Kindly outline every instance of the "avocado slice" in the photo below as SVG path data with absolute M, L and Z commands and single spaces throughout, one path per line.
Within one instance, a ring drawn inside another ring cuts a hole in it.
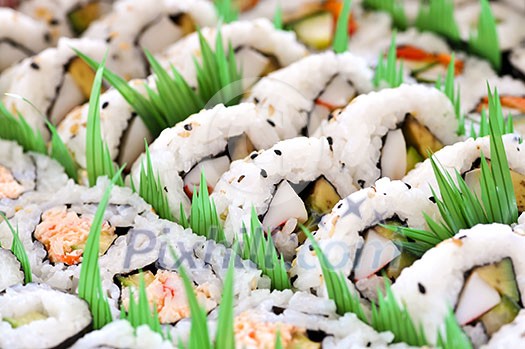
M 500 303 L 489 311 L 483 315 L 482 315 L 480 319 L 488 335 L 491 336 L 495 333 L 504 325 L 509 323 L 513 321 L 518 314 L 520 310 L 520 306 L 511 299 L 504 295 L 501 299 Z
M 516 303 L 520 303 L 520 295 L 511 259 L 507 257 L 496 263 L 483 266 L 476 268 L 475 270 L 484 281 L 497 290 L 500 295 L 508 297 L 511 300 Z
M 308 219 L 305 223 L 305 226 L 311 231 L 317 230 L 318 225 L 322 217 L 330 212 L 335 205 L 340 201 L 340 197 L 331 183 L 324 178 L 322 176 L 310 185 L 311 190 L 307 190 L 307 195 L 305 200 L 305 204 L 308 215 Z M 301 233 L 299 235 L 303 237 Z
M 327 11 L 321 11 L 306 17 L 290 24 L 290 26 L 296 33 L 299 40 L 314 49 L 319 50 L 323 50 L 327 48 L 331 45 L 333 38 L 334 19 L 331 13 Z
M 319 343 L 315 342 L 310 339 L 309 339 L 307 335 L 301 332 L 297 333 L 292 334 L 292 339 L 290 344 L 285 348 L 290 349 L 320 349 L 321 347 L 321 343 Z
M 408 267 L 414 263 L 418 258 L 410 252 L 405 251 L 401 249 L 401 254 L 389 263 L 384 269 L 386 276 L 392 280 L 397 279 L 404 268 Z M 383 226 L 377 225 L 373 229 L 378 233 L 384 237 L 394 242 L 405 242 L 408 240 L 404 236 Z M 399 222 L 394 220 L 386 222 L 387 225 L 402 226 Z
M 405 119 L 404 125 L 402 127 L 407 147 L 412 147 L 418 152 L 420 156 L 426 159 L 428 156 L 428 151 L 436 152 L 444 147 L 443 143 L 442 143 L 432 134 L 428 128 L 423 125 L 413 116 L 409 114 Z
M 139 287 L 140 281 L 140 273 L 124 276 L 119 276 L 118 279 L 122 286 L 125 287 L 131 287 L 129 286 Z M 145 285 L 147 286 L 153 282 L 155 277 L 151 271 L 146 271 L 142 273 L 142 274 L 144 278 Z
M 68 72 L 71 76 L 79 88 L 86 99 L 89 99 L 93 82 L 95 77 L 95 73 L 80 57 L 76 57 L 71 60 L 68 66 Z
M 75 9 L 68 14 L 68 18 L 72 29 L 77 36 L 83 33 L 93 21 L 100 17 L 101 13 L 100 3 L 98 1 L 94 1 L 86 4 Z
M 414 169 L 417 163 L 424 161 L 424 157 L 420 155 L 420 154 L 413 146 L 409 146 L 407 150 L 407 162 L 406 173 L 407 173 L 413 169 Z
M 9 323 L 12 327 L 12 328 L 16 328 L 29 324 L 34 321 L 43 320 L 47 319 L 48 318 L 44 313 L 37 311 L 32 311 L 21 316 L 12 318 L 8 317 L 3 318 L 3 321 L 5 321 Z

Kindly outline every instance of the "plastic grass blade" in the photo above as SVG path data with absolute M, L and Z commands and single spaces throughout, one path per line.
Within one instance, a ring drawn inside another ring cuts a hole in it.
M 174 219 L 169 204 L 166 191 L 165 191 L 160 178 L 160 175 L 155 176 L 148 145 L 145 139 L 145 149 L 146 153 L 145 166 L 142 162 L 140 174 L 140 183 L 138 193 L 145 201 L 151 205 L 160 218 L 166 219 L 174 222 Z M 132 182 L 132 189 L 136 192 L 134 184 Z
M 185 229 L 186 229 L 190 228 L 190 224 L 188 219 L 185 213 L 183 204 L 181 202 L 180 205 L 180 215 L 179 224 Z
M 47 154 L 46 144 L 40 132 L 33 129 L 21 114 L 17 117 L 13 116 L 6 108 L 4 104 L 0 101 L 0 123 L 3 127 L 0 127 L 0 138 L 8 140 L 14 141 L 21 145 L 24 151 L 32 151 L 43 154 Z
M 283 28 L 283 18 L 282 9 L 279 3 L 276 7 L 273 19 L 273 22 L 275 29 L 282 30 Z
M 256 210 L 252 206 L 250 225 L 250 232 L 243 226 L 243 236 L 242 243 L 239 243 L 240 248 L 237 250 L 243 259 L 248 259 L 255 263 L 262 273 L 270 278 L 272 289 L 282 290 L 291 288 L 291 284 L 287 272 L 286 266 L 283 259 L 279 256 L 270 233 L 265 232 L 257 216 Z
M 407 20 L 403 3 L 397 0 L 364 0 L 363 5 L 368 8 L 378 11 L 386 12 L 391 15 L 395 27 L 401 30 L 405 30 L 408 26 L 408 20 Z
M 103 76 L 104 69 L 103 62 L 98 68 L 93 84 L 89 103 L 88 116 L 86 131 L 86 166 L 88 177 L 89 185 L 92 186 L 96 185 L 97 178 L 101 176 L 106 176 L 109 178 L 113 178 L 117 172 L 116 167 L 112 160 L 107 144 L 103 141 L 101 133 L 100 116 L 100 110 L 99 106 L 100 102 L 101 85 Z M 125 183 L 120 175 L 115 182 L 122 187 Z
M 219 18 L 225 23 L 230 23 L 237 20 L 237 19 L 239 15 L 239 10 L 235 7 L 232 4 L 232 0 L 215 0 L 215 5 Z
M 193 282 L 190 280 L 182 265 L 179 269 L 179 274 L 183 281 L 186 295 L 191 314 L 191 326 L 189 340 L 187 348 L 190 349 L 211 349 L 212 347 L 210 336 L 207 324 L 207 317 L 205 311 L 198 302 L 193 287 Z
M 449 173 L 442 168 L 432 156 L 430 159 L 439 189 L 441 199 L 432 188 L 432 192 L 444 223 L 438 223 L 425 215 L 425 219 L 431 231 L 427 232 L 401 227 L 388 227 L 415 241 L 400 244 L 404 247 L 416 254 L 420 255 L 440 242 L 453 236 L 461 229 L 468 229 L 478 224 L 496 223 L 511 224 L 516 223 L 518 218 L 518 211 L 512 179 L 502 137 L 502 128 L 505 124 L 497 91 L 493 94 L 488 86 L 489 112 L 488 125 L 482 126 L 488 128 L 490 140 L 490 167 L 484 155 L 481 153 L 481 176 L 480 180 L 481 198 L 474 194 L 460 174 L 456 171 L 456 183 Z
M 429 0 L 428 4 L 422 1 L 420 3 L 419 13 L 416 18 L 415 27 L 423 31 L 432 31 L 445 37 L 454 42 L 460 42 L 460 35 L 457 23 L 454 16 L 454 0 Z
M 473 138 L 477 138 L 487 136 L 489 135 L 489 119 L 485 108 L 481 109 L 481 114 L 478 133 L 477 131 L 472 132 Z M 509 114 L 507 117 L 507 122 L 501 118 L 499 116 L 497 120 L 502 134 L 509 134 L 514 133 L 514 128 L 512 116 Z
M 396 56 L 396 33 L 394 30 L 392 34 L 391 43 L 388 52 L 386 61 L 385 63 L 383 54 L 380 54 L 373 81 L 375 87 L 378 88 L 382 85 L 382 82 L 386 83 L 389 87 L 396 87 L 400 86 L 403 82 L 404 69 L 403 68 L 403 63 L 401 60 L 398 64 Z
M 192 200 L 191 211 L 189 221 L 189 225 L 195 234 L 200 235 L 217 242 L 225 244 L 226 242 L 226 238 L 213 200 L 210 198 L 204 172 L 201 172 L 201 178 L 198 190 L 194 188 Z
M 443 337 L 440 332 L 438 335 L 437 347 L 444 349 L 471 349 L 473 348 L 472 344 L 466 334 L 462 330 L 458 323 L 453 311 L 450 311 L 445 320 L 445 333 Z
M 109 304 L 102 287 L 102 282 L 99 265 L 99 257 L 100 235 L 105 212 L 109 202 L 111 192 L 114 185 L 120 176 L 122 171 L 122 167 L 112 179 L 105 192 L 99 204 L 95 215 L 93 219 L 89 234 L 83 254 L 78 287 L 78 295 L 87 302 L 90 308 L 93 318 L 93 325 L 94 329 L 99 329 L 108 323 L 112 321 L 112 317 Z
M 478 21 L 477 31 L 475 33 L 471 33 L 469 40 L 469 47 L 472 52 L 487 59 L 498 72 L 501 67 L 501 54 L 496 26 L 496 22 L 488 1 L 486 0 L 480 0 L 481 6 L 481 12 Z
M 341 12 L 338 17 L 336 25 L 336 29 L 333 42 L 333 49 L 335 53 L 343 53 L 348 51 L 349 32 L 348 28 L 350 16 L 350 12 L 351 0 L 343 0 L 343 7 Z
M 122 308 L 121 318 L 127 319 L 134 328 L 138 328 L 140 326 L 145 325 L 149 326 L 151 330 L 160 334 L 164 339 L 165 337 L 159 319 L 156 306 L 151 308 L 147 297 L 146 288 L 143 273 L 140 272 L 139 280 L 138 301 L 136 301 L 131 287 L 129 288 L 130 292 L 129 306 L 127 316 Z
M 372 303 L 372 314 L 371 325 L 377 332 L 389 331 L 394 334 L 394 342 L 403 342 L 413 346 L 425 346 L 429 345 L 426 339 L 422 325 L 418 328 L 413 320 L 407 310 L 401 307 L 395 298 L 393 294 L 388 281 L 386 281 L 386 293 L 384 298 L 380 290 L 377 305 Z
M 231 256 L 223 287 L 221 301 L 219 308 L 219 313 L 217 325 L 217 329 L 214 349 L 235 349 L 234 318 L 234 313 L 233 309 L 234 305 L 234 271 L 235 257 Z
M 341 315 L 350 312 L 355 314 L 361 321 L 368 324 L 369 322 L 365 314 L 359 298 L 358 294 L 350 291 L 344 275 L 345 274 L 336 272 L 317 242 L 308 229 L 301 225 L 302 230 L 308 238 L 315 252 L 320 264 L 327 289 L 328 297 L 335 302 L 337 311 Z
M 279 330 L 276 335 L 275 349 L 283 349 L 283 347 L 282 343 L 281 334 Z
M 27 253 L 24 246 L 19 237 L 18 229 L 15 230 L 3 212 L 0 212 L 0 216 L 6 223 L 8 227 L 12 234 L 13 238 L 11 250 L 15 256 L 19 261 L 22 267 L 24 274 L 24 281 L 26 284 L 32 282 L 32 277 L 31 266 L 28 257 Z
M 454 53 L 452 53 L 450 62 L 447 69 L 447 72 L 444 83 L 439 78 L 436 82 L 436 88 L 444 93 L 449 99 L 453 105 L 455 114 L 458 121 L 457 135 L 464 135 L 466 131 L 465 130 L 465 118 L 461 111 L 461 106 L 460 89 L 457 85 L 457 89 L 454 81 L 455 75 L 455 57 Z

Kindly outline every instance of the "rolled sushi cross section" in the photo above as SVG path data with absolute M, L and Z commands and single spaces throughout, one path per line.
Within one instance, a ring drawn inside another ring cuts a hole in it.
M 365 61 L 349 53 L 336 54 L 331 51 L 308 56 L 296 62 L 265 77 L 252 87 L 246 101 L 252 102 L 263 108 L 273 108 L 280 112 L 278 116 L 284 113 L 284 117 L 271 117 L 272 122 L 283 127 L 294 129 L 306 135 L 313 135 L 321 121 L 327 119 L 332 112 L 339 108 L 343 108 L 357 95 L 370 92 L 372 88 L 371 80 L 373 74 Z M 286 95 L 286 99 L 281 98 Z
M 523 306 L 522 301 L 524 286 L 522 281 L 523 265 L 521 250 L 524 243 L 523 237 L 513 232 L 511 227 L 497 224 L 479 225 L 469 230 L 462 230 L 453 238 L 445 241 L 429 251 L 417 262 L 403 273 L 391 288 L 399 301 L 403 302 L 414 319 L 430 330 L 426 332 L 431 341 L 436 339 L 439 324 L 452 306 L 459 324 L 466 327 L 467 332 L 472 334 L 478 341 L 484 335 L 489 338 L 504 325 L 513 321 Z M 429 264 L 436 265 L 437 260 L 441 261 L 440 268 L 432 268 L 432 273 L 425 271 Z M 479 253 L 479 251 L 490 247 L 490 253 Z
M 397 225 L 420 229 L 427 229 L 421 211 L 434 218 L 437 214 L 437 209 L 423 191 L 411 187 L 400 181 L 392 181 L 383 177 L 370 187 L 356 192 L 338 202 L 330 213 L 323 217 L 314 236 L 323 251 L 336 270 L 342 273 L 353 281 L 357 289 L 365 298 L 377 300 L 377 288 L 384 289 L 384 275 L 394 283 L 404 268 L 409 267 L 418 257 L 402 248 L 399 243 L 408 241 L 405 236 L 390 230 L 385 225 Z M 295 287 L 302 290 L 317 289 L 323 285 L 322 273 L 315 254 L 311 248 L 311 244 L 308 240 L 298 251 L 290 271 Z
M 48 348 L 71 345 L 79 337 L 89 330 L 92 319 L 89 309 L 86 303 L 76 296 L 51 289 L 45 285 L 29 284 L 25 286 L 20 285 L 9 289 L 0 296 L 0 329 L 3 335 L 0 341 L 0 345 L 5 348 Z
M 11 217 L 18 210 L 31 202 L 30 197 L 34 195 L 45 195 L 57 190 L 67 182 L 67 178 L 62 167 L 54 161 L 42 155 L 34 153 L 24 153 L 22 147 L 13 142 L 9 141 L 0 140 L 0 209 L 7 217 Z
M 400 179 L 419 162 L 428 156 L 428 151 L 434 152 L 440 149 L 446 144 L 450 144 L 460 139 L 456 134 L 457 121 L 451 104 L 445 95 L 436 89 L 419 85 L 403 85 L 398 88 L 388 89 L 359 96 L 340 113 L 334 116 L 328 121 L 322 123 L 318 133 L 332 140 L 334 150 L 353 176 L 354 182 L 363 187 L 369 186 L 380 177 L 388 177 L 392 179 Z
M 297 224 L 304 223 L 312 228 L 316 226 L 321 216 L 329 211 L 341 197 L 357 189 L 347 184 L 353 182 L 347 168 L 340 163 L 327 138 L 312 138 L 300 137 L 280 142 L 265 151 L 254 153 L 247 159 L 233 162 L 229 170 L 221 178 L 211 196 L 216 205 L 217 211 L 225 223 L 225 233 L 230 241 L 235 235 L 239 238 L 243 225 L 249 226 L 252 206 L 254 207 L 261 220 L 264 230 L 273 234 L 278 249 L 288 260 L 295 255 L 295 248 L 305 240 Z

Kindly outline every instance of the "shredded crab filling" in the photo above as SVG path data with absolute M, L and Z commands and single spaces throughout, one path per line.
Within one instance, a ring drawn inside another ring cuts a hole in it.
M 146 287 L 146 292 L 149 303 L 152 309 L 156 308 L 161 323 L 166 324 L 175 323 L 181 319 L 186 318 L 190 316 L 190 310 L 185 293 L 184 285 L 180 276 L 175 272 L 164 270 L 158 270 L 155 276 L 150 270 L 144 273 L 144 280 Z M 128 289 L 133 288 L 134 297 L 138 299 L 139 274 L 135 274 L 130 276 L 120 278 L 120 281 L 123 286 L 127 287 L 122 295 L 122 302 L 125 308 L 128 309 L 130 293 Z M 213 299 L 207 284 L 204 284 L 194 287 L 195 294 L 200 305 L 205 308 L 207 312 L 215 308 L 217 304 Z
M 69 211 L 66 206 L 51 208 L 42 214 L 42 220 L 35 230 L 34 237 L 43 244 L 48 252 L 48 257 L 51 262 L 56 263 L 64 263 L 68 265 L 73 265 L 81 262 L 83 253 L 91 227 L 93 217 L 88 215 L 79 215 L 73 211 Z M 115 227 L 110 226 L 109 222 L 103 222 L 100 237 L 100 255 L 104 254 L 116 238 Z
M 16 199 L 22 194 L 24 190 L 23 186 L 19 184 L 12 174 L 7 168 L 0 165 L 0 199 Z
M 248 312 L 244 312 L 235 317 L 234 324 L 235 339 L 238 346 L 245 348 L 258 348 L 265 349 L 274 347 L 276 342 L 277 333 L 280 333 L 281 342 L 283 348 L 294 348 L 298 347 L 305 348 L 319 348 L 320 345 L 309 340 L 306 334 L 306 330 L 302 328 L 292 325 L 278 322 L 274 323 L 261 321 L 252 317 Z

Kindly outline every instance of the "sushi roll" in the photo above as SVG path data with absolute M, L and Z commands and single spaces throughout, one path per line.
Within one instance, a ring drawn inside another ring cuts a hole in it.
M 292 128 L 307 135 L 313 134 L 321 121 L 327 118 L 330 113 L 339 108 L 343 108 L 355 97 L 360 94 L 369 92 L 373 89 L 372 82 L 373 73 L 364 60 L 349 53 L 337 54 L 330 51 L 308 56 L 292 64 L 265 77 L 252 87 L 249 95 L 246 100 L 255 103 L 259 106 L 272 107 L 280 111 L 286 111 L 287 117 L 281 120 L 286 123 L 290 123 Z M 286 99 L 281 98 L 286 95 Z
M 13 226 L 18 226 L 20 240 L 28 253 L 34 280 L 38 282 L 44 282 L 57 289 L 72 292 L 76 289 L 78 282 L 83 253 L 97 205 L 101 198 L 108 183 L 108 179 L 100 178 L 96 187 L 88 188 L 82 187 L 70 182 L 61 189 L 56 191 L 52 197 L 47 196 L 33 197 L 33 202 L 17 212 L 10 220 Z M 112 247 L 115 241 L 120 236 L 149 225 L 148 222 L 156 218 L 151 209 L 147 204 L 129 189 L 120 187 L 113 190 L 109 205 L 104 216 L 101 233 L 100 244 L 100 255 L 106 254 Z M 10 247 L 12 243 L 12 235 L 5 222 L 0 227 L 0 243 L 5 247 Z M 150 229 L 155 237 L 161 233 Z
M 80 336 L 90 330 L 92 319 L 87 303 L 74 295 L 68 294 L 52 289 L 45 285 L 33 284 L 23 286 L 19 285 L 8 289 L 4 294 L 0 295 L 0 331 L 2 335 L 0 339 L 0 347 L 5 348 L 43 348 L 68 347 Z
M 0 267 L 2 271 L 0 275 L 0 292 L 4 291 L 8 288 L 15 285 L 22 284 L 24 281 L 24 274 L 20 263 L 13 253 L 9 250 L 0 247 Z
M 15 212 L 31 202 L 33 196 L 43 195 L 45 196 L 56 191 L 68 183 L 68 178 L 63 169 L 57 162 L 43 155 L 34 153 L 24 153 L 22 147 L 15 143 L 10 141 L 0 140 L 0 210 L 8 217 L 12 217 Z
M 466 182 L 473 191 L 480 194 L 480 178 L 481 174 L 480 165 L 481 152 L 490 162 L 490 142 L 489 137 L 483 137 L 475 140 L 471 138 L 463 142 L 459 142 L 453 145 L 446 147 L 434 155 L 436 159 L 446 171 L 453 175 L 456 170 L 462 175 Z M 525 208 L 525 160 L 520 136 L 515 135 L 505 135 L 503 138 L 507 157 L 519 211 L 523 212 Z M 405 176 L 403 181 L 426 192 L 430 197 L 432 188 L 439 190 L 430 160 L 426 160 Z
M 308 52 L 304 45 L 298 42 L 296 36 L 292 33 L 275 29 L 271 22 L 265 19 L 257 19 L 259 20 L 234 22 L 220 27 L 224 45 L 228 47 L 230 42 L 235 54 L 237 63 L 242 69 L 242 75 L 245 80 L 243 86 L 249 85 L 254 82 L 252 78 L 259 78 L 273 71 L 286 66 L 306 56 Z M 175 66 L 188 81 L 190 85 L 195 86 L 197 84 L 194 57 L 200 57 L 200 47 L 198 35 L 194 33 L 184 38 L 168 48 L 158 57 L 161 64 L 166 68 L 170 68 L 171 65 Z M 216 41 L 217 28 L 203 28 L 201 32 L 205 39 L 212 44 Z
M 235 51 L 236 61 L 239 67 L 244 69 L 242 84 L 246 91 L 265 70 L 270 71 L 287 65 L 306 56 L 307 52 L 306 48 L 297 42 L 293 34 L 274 29 L 270 22 L 266 20 L 261 20 L 250 22 L 239 22 L 221 26 L 222 36 L 226 46 L 231 42 Z M 140 117 L 117 91 L 111 89 L 101 96 L 102 130 L 113 157 L 121 164 L 127 163 L 129 167 L 144 150 L 142 142 L 134 142 L 138 139 L 151 141 L 152 137 Z M 193 86 L 197 86 L 197 75 L 195 69 L 194 58 L 200 56 L 200 47 L 198 35 L 194 33 L 189 35 L 167 49 L 163 55 L 163 61 L 168 67 L 171 63 L 178 69 L 183 77 Z M 74 155 L 76 161 L 83 167 L 85 166 L 85 136 L 88 105 L 86 104 L 79 108 L 74 109 L 59 126 L 59 134 Z M 148 81 L 140 80 L 131 81 L 130 85 L 146 95 L 145 83 L 151 88 L 155 88 L 155 76 L 150 76 Z M 203 28 L 202 33 L 209 43 L 214 43 L 216 29 Z M 280 50 L 285 46 L 287 50 Z
M 212 109 L 203 111 L 190 117 L 172 128 L 164 130 L 161 134 L 150 146 L 150 153 L 154 171 L 159 175 L 164 186 L 172 210 L 175 217 L 180 217 L 180 202 L 185 208 L 189 208 L 194 186 L 199 185 L 201 171 L 205 171 L 208 188 L 212 191 L 222 174 L 228 170 L 232 161 L 243 159 L 256 150 L 268 148 L 284 138 L 291 138 L 298 135 L 294 130 L 281 126 L 283 119 L 286 123 L 287 115 L 275 109 L 271 112 L 250 103 L 244 103 L 233 107 L 216 106 Z M 132 168 L 130 180 L 137 186 L 140 181 L 141 168 L 146 165 L 146 157 L 142 156 L 135 163 Z
M 249 227 L 252 206 L 261 220 L 264 230 L 272 234 L 277 248 L 289 262 L 294 257 L 296 247 L 306 239 L 297 224 L 302 223 L 311 228 L 316 226 L 321 216 L 329 212 L 339 200 L 357 189 L 347 168 L 340 160 L 328 139 L 299 137 L 279 142 L 266 150 L 252 153 L 249 158 L 233 162 L 227 172 L 222 175 L 211 196 L 215 203 L 220 217 L 225 220 L 224 228 L 227 239 L 242 239 L 243 226 Z
M 461 138 L 457 135 L 458 123 L 452 105 L 447 97 L 437 89 L 420 85 L 404 85 L 397 88 L 388 89 L 359 96 L 339 114 L 335 114 L 321 124 L 318 134 L 331 139 L 333 150 L 341 156 L 340 161 L 344 163 L 356 184 L 363 188 L 369 186 L 381 177 L 388 177 L 392 179 L 401 179 L 412 168 L 426 157 L 429 149 L 435 152 L 447 144 L 454 143 Z
M 32 56 L 53 44 L 52 43 L 49 31 L 43 23 L 36 21 L 30 17 L 11 9 L 5 8 L 0 8 L 0 36 L 2 40 L 0 44 L 0 51 L 3 53 L 0 57 L 0 73 L 10 66 L 27 57 Z M 13 30 L 16 25 L 17 30 Z
M 155 55 L 184 36 L 193 32 L 198 28 L 216 25 L 216 16 L 214 6 L 205 0 L 186 0 L 182 1 L 164 0 L 157 1 L 153 7 L 149 1 L 135 0 L 126 0 L 115 3 L 110 14 L 92 23 L 82 36 L 87 38 L 103 40 L 109 43 L 108 56 L 112 57 L 120 67 L 118 73 L 127 80 L 133 78 L 142 78 L 146 76 L 149 68 L 143 51 L 146 49 Z
M 104 347 L 122 349 L 140 349 L 144 348 L 157 349 L 173 349 L 174 345 L 169 341 L 163 339 L 161 335 L 151 330 L 148 325 L 142 325 L 135 329 L 127 320 L 116 320 L 106 325 L 102 329 L 90 332 L 81 338 L 72 345 L 70 349 L 95 349 Z
M 424 230 L 428 228 L 421 212 L 435 218 L 437 214 L 437 208 L 423 191 L 413 188 L 400 181 L 391 181 L 387 178 L 382 178 L 372 186 L 354 193 L 337 203 L 331 213 L 323 217 L 314 236 L 323 251 L 334 267 L 354 282 L 357 289 L 367 299 L 376 300 L 377 288 L 384 289 L 382 276 L 385 275 L 393 282 L 398 278 L 403 269 L 411 265 L 418 257 L 395 244 L 407 240 L 403 236 L 384 227 L 380 224 L 405 226 Z M 307 241 L 298 250 L 290 272 L 295 287 L 303 291 L 314 290 L 319 293 L 324 281 L 316 255 L 311 251 L 311 242 Z
M 515 233 L 510 226 L 498 224 L 476 226 L 468 230 L 462 230 L 452 238 L 445 241 L 425 253 L 422 258 L 404 271 L 392 286 L 392 290 L 397 299 L 404 305 L 416 323 L 424 327 L 427 338 L 431 344 L 435 342 L 444 320 L 449 311 L 453 310 L 459 323 L 477 346 L 484 343 L 504 325 L 513 321 L 523 307 L 522 298 L 525 294 L 525 287 L 523 275 L 525 240 L 523 236 Z
M 64 39 L 60 40 L 56 48 L 48 48 L 37 55 L 26 59 L 5 71 L 0 77 L 0 93 L 9 93 L 21 96 L 32 102 L 34 107 L 21 99 L 2 95 L 2 101 L 8 110 L 14 114 L 21 113 L 32 127 L 41 131 L 44 136 L 49 136 L 43 115 L 47 116 L 50 122 L 56 125 L 72 108 L 82 103 L 88 99 L 95 73 L 78 57 L 72 49 L 73 47 L 102 61 L 102 59 L 107 48 L 107 43 L 88 39 Z M 109 58 L 107 66 L 112 66 L 112 62 Z
M 113 0 L 29 0 L 20 2 L 18 10 L 38 20 L 43 22 L 48 26 L 54 41 L 58 41 L 59 37 L 73 37 L 82 34 L 89 26 L 93 21 L 101 17 L 112 10 Z

